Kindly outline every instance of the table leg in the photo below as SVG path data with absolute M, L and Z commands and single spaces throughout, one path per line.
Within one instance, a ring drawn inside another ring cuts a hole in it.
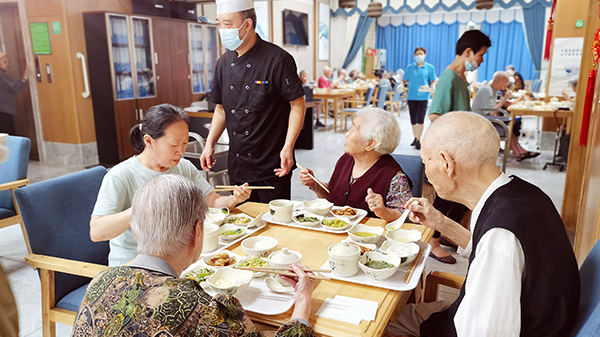
M 337 125 L 338 107 L 338 98 L 336 97 L 333 98 L 334 110 L 334 132 L 337 132 Z M 341 130 L 341 126 L 340 124 L 340 128 Z
M 510 121 L 508 130 L 509 134 L 507 136 L 507 140 L 505 143 L 505 148 L 504 152 L 502 168 L 502 172 L 506 173 L 506 166 L 508 158 L 510 154 L 511 149 L 510 149 L 513 130 L 514 124 L 515 118 L 516 120 L 516 115 L 513 115 Z

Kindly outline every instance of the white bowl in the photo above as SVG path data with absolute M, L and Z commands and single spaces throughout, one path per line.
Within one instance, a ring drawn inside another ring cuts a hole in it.
M 209 210 L 206 214 L 205 219 L 205 224 L 210 224 L 221 225 L 229 214 L 229 209 L 227 208 L 209 208 Z
M 270 265 L 268 261 L 264 258 L 256 256 L 250 256 L 245 258 L 241 261 L 236 264 L 235 267 L 269 267 Z M 253 271 L 253 276 L 256 277 L 260 277 L 266 275 L 266 273 L 264 272 L 257 272 Z M 251 262 L 254 261 L 256 262 Z
M 358 263 L 360 269 L 370 278 L 377 280 L 384 280 L 390 278 L 397 271 L 401 261 L 400 257 L 395 255 L 390 255 L 377 252 L 368 252 L 361 256 Z M 365 265 L 370 261 L 384 261 L 389 263 L 394 266 L 390 268 L 381 269 L 377 269 L 371 268 Z
M 227 250 L 224 250 L 217 253 L 203 257 L 203 260 L 206 265 L 213 269 L 219 269 L 224 267 L 233 266 L 243 259 L 239 256 Z M 226 254 L 230 260 L 228 264 L 222 265 L 216 265 L 211 261 L 213 257 L 222 256 L 221 254 Z
M 422 236 L 421 232 L 415 229 L 411 230 L 398 229 L 393 231 L 388 231 L 385 236 L 387 239 L 394 240 L 400 242 L 415 242 L 420 240 Z
M 418 244 L 413 242 L 399 242 L 392 240 L 386 240 L 382 245 L 380 249 L 385 252 L 389 254 L 397 255 L 401 258 L 401 262 L 400 266 L 409 265 L 415 258 L 418 255 L 420 248 Z
M 215 224 L 210 224 L 206 223 L 208 224 L 204 224 L 204 229 L 203 246 L 202 253 L 214 251 L 218 248 L 219 236 L 219 226 Z
M 224 221 L 225 224 L 231 224 L 243 226 L 248 226 L 255 219 L 243 213 L 239 213 L 241 214 L 232 214 L 226 217 Z
M 296 251 L 288 250 L 288 248 L 282 248 L 282 250 L 271 253 L 268 257 L 268 260 L 271 266 L 272 267 L 276 267 L 285 268 L 290 266 L 295 263 L 300 263 L 302 259 L 302 254 Z
M 308 211 L 315 214 L 324 216 L 329 213 L 333 205 L 334 204 L 328 201 L 329 200 L 319 198 L 314 200 L 309 201 L 305 201 L 304 200 L 303 205 L 306 209 Z
M 369 226 L 361 224 L 358 224 L 352 228 L 348 233 L 352 241 L 359 243 L 368 244 L 375 244 L 379 241 L 383 234 L 384 230 L 382 227 L 373 226 Z M 356 235 L 358 233 L 366 233 L 373 234 L 372 236 Z
M 342 231 L 346 229 L 351 226 L 350 220 L 347 218 L 325 218 L 321 221 L 321 225 L 325 228 L 336 231 Z M 328 223 L 333 223 L 331 222 L 338 223 L 342 222 L 346 223 L 346 225 L 339 227 L 332 227 L 325 224 Z
M 366 252 L 373 251 L 377 249 L 377 245 L 375 244 L 364 244 L 355 242 L 351 240 L 350 239 L 350 243 L 355 245 L 361 248 L 361 255 L 365 254 Z
M 212 290 L 219 294 L 233 296 L 241 294 L 248 288 L 253 276 L 253 272 L 251 271 L 239 270 L 231 268 L 224 268 L 216 271 L 212 276 L 207 279 L 208 284 Z M 219 284 L 221 279 L 231 282 L 231 284 Z
M 333 206 L 331 210 L 331 212 L 335 217 L 342 218 L 347 218 L 351 220 L 355 219 L 360 213 L 359 209 L 353 208 L 349 206 L 342 206 L 344 207 L 337 206 Z M 345 209 L 349 209 L 355 213 L 353 215 L 349 214 L 348 215 L 340 214 L 339 215 L 334 212 L 338 211 L 347 210 Z
M 307 226 L 312 227 L 318 225 L 324 217 L 320 215 L 315 214 L 308 212 L 296 212 L 292 217 L 292 219 L 295 223 L 303 226 Z M 307 222 L 305 221 L 299 221 L 298 218 L 300 216 L 309 217 L 313 217 L 317 219 L 316 221 Z
M 243 252 L 249 256 L 253 256 L 268 257 L 278 244 L 278 240 L 274 238 L 267 236 L 255 236 L 243 240 L 241 244 Z M 261 243 L 259 248 L 254 248 L 260 241 Z
M 277 222 L 288 223 L 292 221 L 292 213 L 294 204 L 290 200 L 280 199 L 276 199 L 269 202 L 270 215 L 272 220 Z
M 240 237 L 246 233 L 247 228 L 243 226 L 236 225 L 230 224 L 226 224 L 222 226 L 221 226 L 219 230 L 219 238 L 220 238 L 226 241 L 231 241 L 236 239 Z M 236 234 L 231 234 L 234 233 Z

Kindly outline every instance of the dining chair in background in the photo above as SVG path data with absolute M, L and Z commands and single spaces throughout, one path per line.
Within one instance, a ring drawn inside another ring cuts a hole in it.
M 500 140 L 504 142 L 505 146 L 504 151 L 511 151 L 505 147 L 507 143 L 510 136 L 509 131 L 508 125 L 512 118 L 506 110 L 498 108 L 478 108 L 475 110 L 481 111 L 484 117 L 490 121 L 498 133 Z M 503 156 L 501 171 L 505 174 L 506 170 L 507 160 L 508 156 Z M 491 115 L 497 112 L 498 116 Z
M 376 93 L 376 98 L 373 98 L 374 103 L 377 108 L 380 108 L 384 109 L 385 101 L 386 103 L 387 90 L 387 86 L 380 88 L 378 85 L 377 95 Z
M 347 130 L 347 120 L 349 116 L 352 119 L 359 109 L 371 105 L 372 97 L 373 97 L 374 87 L 369 87 L 365 93 L 364 100 L 356 98 L 344 99 L 343 101 L 342 99 L 343 109 L 340 117 L 344 119 L 344 129 Z M 341 126 L 341 119 L 340 124 Z
M 108 241 L 92 242 L 90 238 L 89 223 L 102 181 L 107 171 L 101 166 L 22 187 L 14 192 L 15 198 L 21 211 L 24 224 L 27 231 L 32 252 L 25 257 L 26 262 L 39 271 L 42 301 L 42 329 L 44 337 L 55 336 L 55 323 L 73 325 L 76 314 L 91 278 L 95 277 L 98 273 L 107 268 L 108 263 L 109 245 Z
M 15 190 L 30 183 L 27 177 L 30 148 L 30 139 L 24 137 L 12 136 L 7 136 L 7 146 L 10 152 L 7 160 L 0 165 L 0 228 L 2 228 L 20 223 L 20 225 L 29 254 L 31 250 L 19 208 L 15 203 L 13 194 Z
M 411 180 L 413 185 L 412 188 L 412 193 L 414 197 L 423 197 L 424 171 L 424 165 L 420 156 L 414 155 L 392 154 L 392 156 L 398 163 L 402 168 L 405 173 Z

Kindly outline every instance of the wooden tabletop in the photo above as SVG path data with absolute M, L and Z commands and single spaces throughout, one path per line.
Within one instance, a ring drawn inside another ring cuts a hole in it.
M 572 117 L 574 110 L 561 110 L 553 108 L 548 105 L 544 105 L 538 106 L 534 108 L 525 108 L 525 106 L 521 104 L 512 104 L 507 109 L 513 116 L 517 115 L 521 116 L 526 115 L 530 115 L 544 117 L 551 117 L 555 116 L 561 118 L 568 117 Z
M 397 308 L 404 305 L 411 292 L 403 292 L 334 280 L 329 281 L 317 281 L 313 294 L 311 316 L 309 320 L 317 334 L 325 336 L 380 336 L 384 330 L 391 318 L 395 319 L 397 314 Z M 302 263 L 312 268 L 320 268 L 328 258 L 327 249 L 331 244 L 339 242 L 347 237 L 346 233 L 338 234 L 284 226 L 269 223 L 262 229 L 251 235 L 264 235 L 274 237 L 279 241 L 278 249 L 285 247 L 299 252 L 303 255 Z M 362 321 L 360 325 L 356 325 L 316 316 L 317 311 L 327 298 L 333 298 L 337 295 L 341 295 L 375 301 L 380 304 L 374 321 Z M 288 320 L 293 312 L 293 308 L 287 312 L 279 315 L 262 315 L 250 312 L 248 314 L 252 320 L 277 327 Z M 251 216 L 256 216 L 260 213 L 269 211 L 268 204 L 247 202 L 231 213 L 243 212 Z M 417 229 L 423 232 L 423 241 L 428 242 L 433 234 L 433 230 L 419 225 L 405 224 L 403 228 L 412 229 Z M 380 219 L 364 218 L 361 222 L 371 226 L 378 226 L 385 227 L 386 222 Z M 227 248 L 237 254 L 245 255 L 241 249 L 240 242 Z
M 348 90 L 340 89 L 330 89 L 332 90 L 320 91 L 314 91 L 313 93 L 313 97 L 317 99 L 327 99 L 338 98 L 351 97 L 355 95 L 355 91 L 352 89 L 346 89 Z

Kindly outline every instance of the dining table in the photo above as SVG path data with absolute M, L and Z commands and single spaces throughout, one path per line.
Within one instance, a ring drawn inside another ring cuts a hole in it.
M 312 297 L 312 307 L 309 320 L 316 334 L 320 336 L 381 336 L 389 322 L 395 320 L 401 309 L 407 301 L 413 291 L 400 291 L 331 279 L 316 281 Z M 332 244 L 341 242 L 349 236 L 345 233 L 333 233 L 293 227 L 267 222 L 265 226 L 254 232 L 249 236 L 263 235 L 273 237 L 279 241 L 277 250 L 283 247 L 300 252 L 302 256 L 302 263 L 310 268 L 321 268 L 328 259 L 327 248 Z M 333 299 L 336 295 L 340 295 L 378 302 L 379 304 L 375 319 L 371 321 L 363 320 L 357 325 L 317 316 L 317 312 L 326 299 Z M 286 312 L 276 315 L 266 315 L 248 311 L 249 318 L 263 326 L 272 326 L 274 330 L 290 319 L 293 311 L 293 307 Z M 230 212 L 234 214 L 242 212 L 253 217 L 259 216 L 262 212 L 269 212 L 269 204 L 247 202 Z M 416 224 L 405 223 L 402 229 L 416 229 L 422 232 L 422 241 L 428 242 L 434 233 L 432 229 Z M 364 217 L 360 222 L 370 226 L 386 227 L 386 222 L 382 219 Z M 228 247 L 229 251 L 239 255 L 244 255 L 240 241 Z
M 328 101 L 331 100 L 333 104 L 334 131 L 338 131 L 337 125 L 337 121 L 339 114 L 339 104 L 341 99 L 353 97 L 357 94 L 353 89 L 320 89 L 316 88 L 313 92 L 313 96 L 315 100 L 323 100 L 324 102 L 325 109 L 323 109 L 324 113 L 327 114 Z M 340 122 L 340 132 L 341 130 L 341 120 Z

